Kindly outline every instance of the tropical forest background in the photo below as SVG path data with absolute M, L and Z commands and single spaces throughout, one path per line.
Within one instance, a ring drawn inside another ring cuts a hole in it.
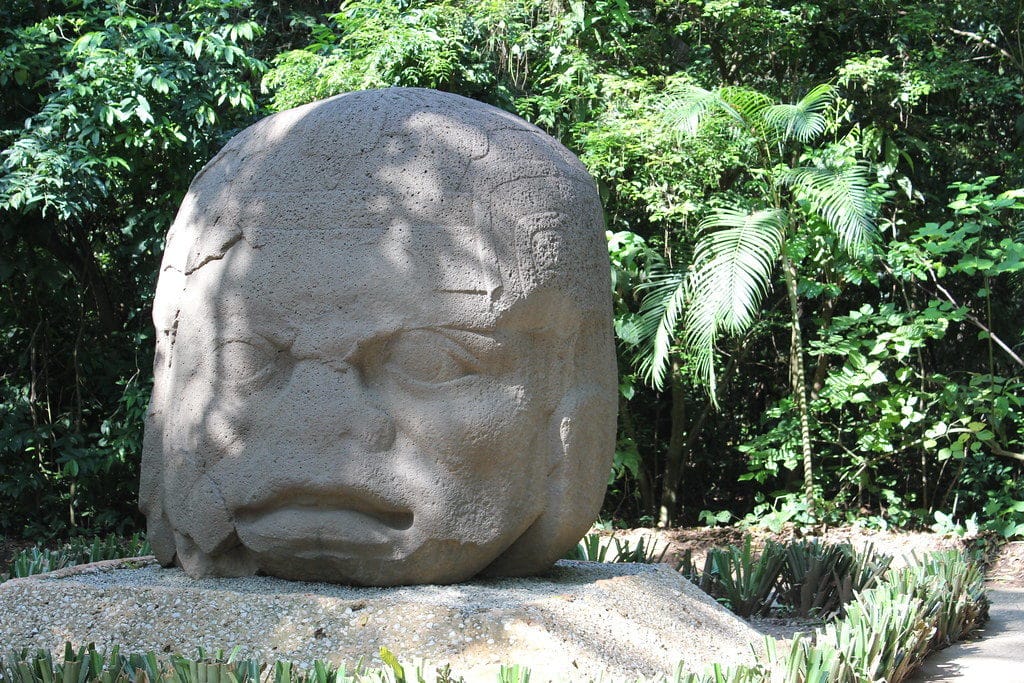
M 192 177 L 232 134 L 269 113 L 346 91 L 393 86 L 428 86 L 491 103 L 536 123 L 579 155 L 600 185 L 609 233 L 620 375 L 618 444 L 603 516 L 623 524 L 822 523 L 1024 534 L 1024 4 L 1021 0 L 818 0 L 525 0 L 293 2 L 222 0 L 3 0 L 0 11 L 0 535 L 37 539 L 138 530 L 143 523 L 136 506 L 142 423 L 152 382 L 151 302 L 165 233 Z

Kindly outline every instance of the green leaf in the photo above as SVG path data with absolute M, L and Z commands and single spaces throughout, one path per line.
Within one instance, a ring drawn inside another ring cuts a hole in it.
M 715 386 L 713 355 L 715 341 L 721 330 L 732 335 L 742 333 L 750 326 L 762 300 L 770 287 L 774 265 L 781 253 L 788 216 L 783 210 L 767 210 L 750 213 L 731 209 L 717 209 L 698 226 L 701 233 L 694 250 L 694 270 L 689 286 L 688 307 L 685 318 L 683 337 L 684 343 L 694 354 L 697 375 L 706 381 L 713 394 Z
M 405 683 L 406 679 L 405 675 L 404 668 L 400 663 L 397 658 L 388 648 L 381 646 L 379 651 L 381 659 L 392 671 L 395 677 L 396 683 Z
M 640 341 L 637 359 L 641 375 L 655 387 L 659 389 L 663 387 L 668 367 L 669 357 L 677 323 L 682 313 L 687 291 L 685 274 L 680 272 L 661 272 L 655 271 L 648 282 L 642 284 L 637 290 L 643 294 L 643 298 L 638 316 L 637 333 Z
M 673 86 L 666 92 L 661 105 L 663 118 L 670 127 L 685 134 L 695 135 L 706 122 L 721 119 L 734 128 L 746 131 L 757 125 L 762 113 L 771 103 L 769 98 L 753 90 L 735 87 L 726 87 L 710 91 L 691 84 Z
M 867 165 L 858 163 L 843 166 L 839 168 L 805 167 L 787 169 L 782 176 L 783 183 L 793 188 L 796 195 L 806 200 L 812 208 L 837 235 L 844 249 L 853 254 L 861 253 L 874 244 L 878 237 L 874 221 L 875 209 Z
M 818 137 L 826 130 L 827 122 L 822 113 L 835 99 L 835 88 L 828 84 L 821 84 L 812 89 L 796 104 L 776 104 L 765 109 L 763 116 L 766 123 L 777 131 L 785 138 L 791 138 L 804 142 L 808 142 Z

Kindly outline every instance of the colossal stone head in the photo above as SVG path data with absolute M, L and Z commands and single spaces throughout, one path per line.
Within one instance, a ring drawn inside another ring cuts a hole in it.
M 140 500 L 154 551 L 163 564 L 179 563 L 191 576 L 268 574 L 286 578 L 372 585 L 457 582 L 477 574 L 524 575 L 543 571 L 575 544 L 598 512 L 614 447 L 616 397 L 609 275 L 601 208 L 593 182 L 579 161 L 553 138 L 511 114 L 459 96 L 421 89 L 391 89 L 342 95 L 268 117 L 237 135 L 194 179 L 168 236 L 153 309 L 157 336 L 154 391 L 146 425 Z

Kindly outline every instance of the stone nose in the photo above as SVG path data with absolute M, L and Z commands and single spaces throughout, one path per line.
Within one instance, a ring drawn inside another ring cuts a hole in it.
M 390 449 L 395 441 L 396 433 L 393 420 L 379 404 L 372 390 L 365 386 L 359 372 L 349 364 L 338 361 L 328 363 L 315 359 L 306 359 L 299 362 L 295 368 L 291 382 L 294 409 L 299 420 L 298 431 L 318 439 L 325 439 L 327 448 L 336 445 L 338 440 L 356 441 L 366 452 L 376 453 Z

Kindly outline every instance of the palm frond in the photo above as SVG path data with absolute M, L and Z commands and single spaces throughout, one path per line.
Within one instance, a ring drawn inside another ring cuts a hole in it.
M 740 115 L 742 124 L 748 127 L 756 125 L 763 119 L 764 114 L 772 104 L 772 100 L 768 96 L 750 88 L 735 86 L 724 86 L 718 90 L 721 99 Z
M 738 334 L 749 327 L 760 304 L 769 289 L 774 266 L 782 249 L 788 217 L 783 210 L 772 209 L 749 213 L 727 209 L 718 209 L 701 223 L 702 235 L 695 246 L 694 267 L 683 334 L 684 345 L 694 353 L 694 364 L 699 376 L 706 380 L 713 396 L 715 389 L 713 350 L 719 333 Z
M 694 135 L 708 119 L 725 116 L 735 125 L 742 126 L 746 125 L 743 115 L 724 99 L 719 90 L 709 91 L 691 84 L 685 84 L 672 87 L 666 91 L 661 107 L 663 117 L 669 126 L 689 135 Z
M 843 247 L 851 254 L 856 254 L 873 244 L 878 236 L 874 221 L 875 207 L 868 168 L 863 164 L 849 164 L 839 168 L 815 167 L 801 167 L 787 170 L 782 178 L 783 183 L 793 188 L 797 198 L 806 200 L 813 211 L 820 216 L 838 236 Z
M 813 88 L 796 104 L 775 104 L 765 109 L 763 117 L 767 125 L 779 132 L 785 138 L 794 138 L 802 142 L 807 142 L 821 135 L 826 130 L 827 122 L 822 113 L 835 98 L 835 89 L 830 84 L 822 84 Z
M 637 335 L 639 339 L 639 348 L 635 360 L 642 377 L 657 389 L 663 388 L 676 327 L 686 301 L 686 273 L 679 271 L 661 271 L 653 272 L 650 280 L 636 288 L 644 292 L 637 323 Z

